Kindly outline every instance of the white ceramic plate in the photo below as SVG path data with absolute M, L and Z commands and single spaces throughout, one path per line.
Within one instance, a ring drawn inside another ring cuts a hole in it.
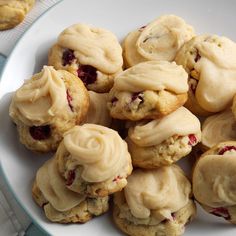
M 58 34 L 66 27 L 77 22 L 82 22 L 106 28 L 112 31 L 118 36 L 120 40 L 130 31 L 145 24 L 150 21 L 163 14 L 175 14 L 185 19 L 189 24 L 193 25 L 197 33 L 208 33 L 224 35 L 236 41 L 236 30 L 235 26 L 236 18 L 235 12 L 236 8 L 236 1 L 232 0 L 225 1 L 219 0 L 200 0 L 196 1 L 186 0 L 139 0 L 141 1 L 133 0 L 64 0 L 49 10 L 28 30 L 17 44 L 8 60 L 2 75 L 0 87 L 0 156 L 2 169 L 8 183 L 16 198 L 33 220 L 36 223 L 46 232 L 52 235 L 97 235 L 101 236 L 112 235 L 122 235 L 113 224 L 109 213 L 95 219 L 83 225 L 76 224 L 64 225 L 49 223 L 46 219 L 42 211 L 33 201 L 31 197 L 31 187 L 36 171 L 50 155 L 36 155 L 27 150 L 19 143 L 15 127 L 10 120 L 8 116 L 8 108 L 10 100 L 10 93 L 15 90 L 28 78 L 34 73 L 40 71 L 43 65 L 47 63 L 47 53 L 49 48 L 55 41 Z M 186 230 L 185 235 L 192 236 L 207 235 L 218 236 L 222 235 L 227 236 L 231 236 L 236 235 L 236 228 L 222 220 L 218 218 L 205 213 L 199 207 L 197 219 L 189 225 Z

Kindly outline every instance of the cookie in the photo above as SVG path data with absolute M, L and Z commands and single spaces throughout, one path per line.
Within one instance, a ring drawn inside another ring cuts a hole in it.
M 120 190 L 127 185 L 127 176 L 131 174 L 132 169 L 131 158 L 125 141 L 121 138 L 117 132 L 109 128 L 103 126 L 92 124 L 85 124 L 81 126 L 76 126 L 64 134 L 64 138 L 59 147 L 56 153 L 56 156 L 60 172 L 66 180 L 67 188 L 71 190 L 90 197 L 103 197 Z
M 236 121 L 234 116 L 231 110 L 229 109 L 227 110 L 222 112 L 215 115 L 210 116 L 203 122 L 202 129 L 202 142 L 201 140 L 202 148 L 203 150 L 207 150 L 211 148 L 217 144 L 221 142 L 232 140 L 236 140 Z
M 176 165 L 166 167 L 162 167 L 154 170 L 146 170 L 136 169 L 128 179 L 128 183 L 122 192 L 115 193 L 113 199 L 114 203 L 113 212 L 113 217 L 116 224 L 125 234 L 139 236 L 159 236 L 166 235 L 171 236 L 182 235 L 185 229 L 185 225 L 193 218 L 196 212 L 195 204 L 191 198 L 191 185 L 188 179 L 184 175 L 183 171 Z
M 23 21 L 26 15 L 30 10 L 34 4 L 35 2 L 35 0 L 0 0 L 0 31 L 3 30 L 5 30 L 13 28 L 19 24 Z
M 63 69 L 68 71 L 79 77 L 84 83 L 88 90 L 92 90 L 96 92 L 108 92 L 112 86 L 114 78 L 122 69 L 123 64 L 122 49 L 115 35 L 108 30 L 80 23 L 79 24 L 73 25 L 64 30 L 59 36 L 57 42 L 50 50 L 48 57 L 48 61 L 49 65 L 53 65 L 56 69 Z
M 126 139 L 128 146 L 132 159 L 132 164 L 137 167 L 144 168 L 153 168 L 165 165 L 169 165 L 188 155 L 192 151 L 192 147 L 201 141 L 201 131 L 200 122 L 197 117 L 193 115 L 190 111 L 183 107 L 181 107 L 172 113 L 162 118 L 154 120 L 148 121 L 144 121 L 138 122 L 129 128 L 128 135 Z
M 24 82 L 24 84 L 14 93 L 9 111 L 10 116 L 16 125 L 19 134 L 20 142 L 33 151 L 44 152 L 55 151 L 63 137 L 63 133 L 76 125 L 81 123 L 85 116 L 86 116 L 89 104 L 89 95 L 82 81 L 72 74 L 66 71 L 60 70 L 56 71 L 53 67 L 44 66 L 41 72 L 32 76 L 32 78 Z
M 227 142 L 222 142 L 214 146 L 206 152 L 202 154 L 196 163 L 193 172 L 192 182 L 193 184 L 193 193 L 195 198 L 205 210 L 209 213 L 223 218 L 231 223 L 236 224 L 236 194 L 235 190 L 236 172 L 236 141 L 225 141 Z
M 123 54 L 125 62 L 126 67 L 130 67 L 135 65 L 141 62 L 153 60 L 160 60 L 173 61 L 175 57 L 177 52 L 184 43 L 188 41 L 194 36 L 194 32 L 193 27 L 189 25 L 181 18 L 177 16 L 173 15 L 163 15 L 150 23 L 136 30 L 129 33 L 126 37 L 123 42 Z
M 175 62 L 159 61 L 149 61 L 140 63 L 122 72 L 115 78 L 113 87 L 109 93 L 109 98 L 108 107 L 110 110 L 110 114 L 113 118 L 133 120 L 135 121 L 143 119 L 154 119 L 162 117 L 172 112 L 177 109 L 185 103 L 187 99 L 188 84 L 187 83 L 187 74 L 182 66 L 178 66 Z
M 84 123 L 89 123 L 96 124 L 108 127 L 110 127 L 112 123 L 112 119 L 110 115 L 109 111 L 107 107 L 108 97 L 108 93 L 98 93 L 91 91 L 89 91 L 90 103 L 89 108 L 86 119 L 85 119 Z
M 204 116 L 225 110 L 229 105 L 230 107 L 233 97 L 236 92 L 236 43 L 225 37 L 221 37 L 216 35 L 201 35 L 195 37 L 185 44 L 179 51 L 175 59 L 176 63 L 183 66 L 189 76 L 189 87 L 188 100 L 185 106 L 195 114 Z
M 65 181 L 60 175 L 58 171 L 57 164 L 54 158 L 53 158 L 48 161 L 37 171 L 36 178 L 33 185 L 32 190 L 32 194 L 33 198 L 38 205 L 43 208 L 45 214 L 48 219 L 53 222 L 64 223 L 84 223 L 90 220 L 92 217 L 100 215 L 104 213 L 108 210 L 109 206 L 108 201 L 108 197 L 100 198 L 88 198 L 85 196 L 80 195 L 66 188 Z

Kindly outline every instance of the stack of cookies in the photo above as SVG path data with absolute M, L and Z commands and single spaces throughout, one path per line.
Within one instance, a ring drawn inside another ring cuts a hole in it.
M 223 217 L 233 223 L 236 223 L 236 196 L 234 182 L 236 171 L 234 170 L 236 147 L 235 134 L 236 98 L 232 102 L 236 92 L 236 44 L 227 38 L 214 35 L 204 35 L 196 36 L 192 27 L 179 17 L 172 15 L 165 15 L 142 27 L 129 33 L 125 38 L 121 47 L 115 35 L 107 30 L 80 23 L 69 27 L 60 34 L 56 42 L 50 49 L 48 57 L 48 65 L 43 67 L 42 71 L 34 75 L 14 93 L 10 107 L 10 115 L 17 127 L 21 143 L 31 150 L 38 152 L 55 152 L 52 158 L 45 163 L 37 172 L 33 185 L 33 197 L 37 204 L 43 208 L 46 216 L 50 221 L 62 223 L 84 222 L 107 211 L 109 207 L 109 196 L 113 195 L 113 216 L 116 224 L 125 234 L 137 236 L 183 235 L 186 224 L 193 219 L 196 213 L 194 198 L 210 213 Z M 187 178 L 183 170 L 175 163 L 184 157 L 191 158 L 190 153 L 197 153 L 197 161 L 194 168 L 192 182 Z M 200 117 L 204 122 L 201 130 Z M 199 152 L 203 154 L 199 159 Z

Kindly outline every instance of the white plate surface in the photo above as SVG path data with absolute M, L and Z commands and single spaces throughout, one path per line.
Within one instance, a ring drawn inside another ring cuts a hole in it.
M 32 74 L 41 70 L 42 66 L 47 63 L 47 53 L 49 48 L 55 41 L 59 33 L 65 28 L 72 24 L 79 22 L 87 23 L 97 26 L 106 28 L 114 32 L 120 40 L 130 31 L 145 24 L 159 16 L 165 14 L 175 14 L 185 19 L 189 24 L 193 25 L 198 34 L 205 33 L 217 34 L 227 36 L 236 42 L 236 30 L 235 26 L 236 18 L 236 1 L 232 0 L 225 1 L 219 0 L 200 0 L 196 1 L 190 0 L 103 0 L 64 0 L 45 13 L 24 35 L 18 43 L 8 60 L 2 75 L 0 87 L 0 153 L 1 165 L 6 179 L 16 198 L 26 211 L 39 226 L 45 231 L 51 235 L 91 235 L 95 236 L 122 235 L 113 224 L 109 213 L 95 219 L 83 225 L 74 224 L 68 225 L 64 225 L 49 223 L 44 216 L 43 212 L 33 201 L 31 195 L 31 187 L 36 171 L 50 155 L 36 155 L 27 150 L 19 143 L 15 127 L 10 120 L 8 114 L 8 108 L 10 100 L 10 93 L 18 88 L 23 83 L 24 79 L 28 79 Z M 196 219 L 186 229 L 185 235 L 192 236 L 206 235 L 219 236 L 232 236 L 236 235 L 236 228 L 223 220 L 205 213 L 198 207 L 198 214 Z

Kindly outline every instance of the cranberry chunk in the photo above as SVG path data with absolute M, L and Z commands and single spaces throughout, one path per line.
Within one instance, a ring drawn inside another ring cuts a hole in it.
M 72 111 L 73 111 L 73 107 L 71 103 L 72 102 L 72 98 L 68 90 L 66 91 L 68 104 L 71 110 Z
M 36 140 L 44 140 L 50 137 L 51 133 L 51 130 L 49 125 L 45 125 L 47 126 L 33 126 L 29 128 L 30 135 Z
M 111 99 L 112 106 L 116 105 L 115 104 L 118 100 L 118 98 L 114 97 Z
M 90 84 L 92 84 L 96 81 L 97 77 L 97 69 L 92 66 L 88 65 L 82 65 L 78 68 L 77 73 L 78 77 L 82 80 L 85 85 L 86 86 Z
M 63 66 L 70 65 L 71 65 L 72 61 L 75 59 L 74 52 L 73 50 L 67 49 L 63 52 L 62 58 L 63 64 Z
M 140 101 L 141 99 L 140 104 L 144 102 L 143 95 L 142 97 L 143 93 L 139 92 L 135 92 L 137 93 L 133 93 L 131 99 L 132 102 L 136 100 L 136 99 L 140 99 Z
M 218 154 L 221 155 L 223 155 L 225 152 L 233 150 L 236 151 L 236 147 L 234 146 L 227 146 L 223 147 L 223 148 L 219 150 Z
M 67 181 L 66 182 L 67 187 L 68 186 L 72 185 L 73 181 L 74 183 L 75 178 L 76 174 L 75 176 L 75 171 L 74 170 L 70 170 L 68 173 Z
M 224 219 L 229 220 L 231 219 L 230 215 L 227 209 L 222 207 L 217 208 L 213 209 L 210 213 L 214 215 L 219 217 L 223 217 Z
M 188 144 L 192 146 L 193 146 L 197 143 L 197 139 L 195 135 L 193 134 L 189 134 L 191 135 L 188 135 L 189 140 Z

